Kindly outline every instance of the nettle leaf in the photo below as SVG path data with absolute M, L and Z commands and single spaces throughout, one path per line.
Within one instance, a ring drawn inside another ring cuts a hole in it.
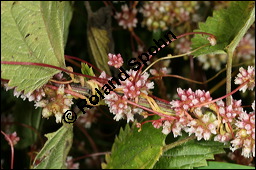
M 207 161 L 208 165 L 209 166 L 200 167 L 196 169 L 255 169 L 255 167 L 248 166 L 236 164 L 223 162 Z
M 160 129 L 156 129 L 149 123 L 143 125 L 141 132 L 138 132 L 138 128 L 136 126 L 136 121 L 131 127 L 127 124 L 124 131 L 121 127 L 120 132 L 114 143 L 112 147 L 111 155 L 106 154 L 106 164 L 104 163 L 102 164 L 102 168 L 107 169 L 151 169 L 162 154 L 166 136 L 162 133 Z
M 81 64 L 81 70 L 82 74 L 93 76 L 95 76 L 94 72 L 93 71 L 92 67 L 89 67 L 88 64 L 82 63 Z M 88 78 L 84 77 L 85 80 L 88 80 Z
M 54 66 L 65 67 L 64 54 L 64 48 L 67 37 L 69 24 L 72 16 L 71 6 L 69 2 L 61 1 L 5 1 L 1 3 L 1 53 L 2 61 L 29 62 L 42 63 L 54 65 Z M 1 78 L 5 79 L 9 79 L 9 86 L 17 86 L 17 90 L 20 91 L 25 90 L 25 93 L 32 91 L 44 85 L 52 76 L 60 71 L 55 69 L 29 65 L 11 65 L 1 64 Z
M 89 2 L 86 2 L 86 6 L 88 15 L 87 36 L 88 36 L 89 47 L 92 58 L 93 56 L 93 61 L 99 69 L 104 70 L 107 74 L 111 74 L 110 69 L 107 63 L 108 61 L 108 53 L 112 52 L 113 50 L 113 41 L 109 41 L 112 39 L 111 24 L 111 8 L 109 7 L 103 7 L 98 10 L 99 11 L 93 12 L 92 12 L 90 7 Z
M 213 12 L 213 17 L 208 17 L 205 23 L 199 23 L 199 29 L 193 32 L 205 32 L 210 33 L 216 36 L 217 40 L 217 44 L 215 46 L 205 47 L 193 53 L 193 55 L 197 56 L 203 54 L 217 53 L 216 54 L 226 53 L 228 48 L 233 52 L 241 39 L 252 24 L 255 20 L 255 6 L 254 1 L 237 1 L 231 3 L 230 7 L 226 9 L 219 10 Z M 193 49 L 197 48 L 205 44 L 209 43 L 207 36 L 203 36 L 198 34 L 192 39 L 192 45 Z
M 64 124 L 58 131 L 51 133 L 45 135 L 48 139 L 44 146 L 38 154 L 34 160 L 33 165 L 33 169 L 57 169 L 66 168 L 65 162 L 66 162 L 67 155 L 72 145 L 73 137 L 73 125 L 71 124 L 72 125 Z
M 154 168 L 157 169 L 191 169 L 195 167 L 206 166 L 207 164 L 206 159 L 214 159 L 214 154 L 217 154 L 224 153 L 224 144 L 218 142 L 210 141 L 202 141 L 192 140 L 190 141 L 166 151 L 156 164 L 155 164 Z

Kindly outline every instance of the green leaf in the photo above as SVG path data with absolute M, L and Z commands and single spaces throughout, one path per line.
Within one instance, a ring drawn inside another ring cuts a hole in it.
M 112 42 L 110 42 L 110 41 L 112 34 L 110 30 L 111 26 L 111 8 L 107 7 L 103 7 L 101 8 L 96 12 L 92 12 L 90 8 L 89 2 L 86 2 L 86 6 L 88 15 L 87 36 L 88 36 L 89 47 L 92 58 L 93 56 L 93 61 L 99 69 L 103 70 L 108 74 L 110 74 L 110 69 L 107 63 L 109 59 L 108 58 L 108 53 L 112 52 L 111 47 L 113 47 Z
M 70 2 L 58 1 L 5 1 L 1 3 L 1 53 L 2 61 L 29 62 L 44 63 L 65 68 L 64 53 L 64 44 L 67 38 L 68 28 L 72 14 Z M 60 71 L 55 69 L 29 65 L 31 66 L 21 65 L 10 65 L 2 64 L 1 71 L 2 71 L 1 78 L 5 79 L 9 79 L 9 86 L 17 86 L 17 90 L 20 91 L 25 90 L 25 93 L 35 90 L 45 84 L 52 76 Z
M 203 54 L 217 53 L 216 54 L 226 53 L 227 49 L 230 48 L 233 52 L 236 47 L 241 39 L 252 24 L 255 20 L 255 5 L 253 1 L 236 1 L 231 3 L 230 7 L 226 9 L 219 10 L 213 12 L 213 17 L 208 17 L 205 23 L 199 23 L 199 29 L 193 32 L 205 32 L 210 33 L 216 36 L 217 40 L 217 45 L 209 47 L 205 47 L 193 53 L 193 55 L 197 56 Z M 192 39 L 192 45 L 193 49 L 197 48 L 205 44 L 209 43 L 206 36 L 199 35 L 195 35 Z
M 207 164 L 206 159 L 214 159 L 214 154 L 224 153 L 223 147 L 225 146 L 221 143 L 212 141 L 201 141 L 193 140 L 188 142 L 171 149 L 165 152 L 163 155 L 155 165 L 154 168 L 157 169 L 191 169 L 195 167 L 206 166 Z
M 67 155 L 72 145 L 73 135 L 73 125 L 71 124 L 72 125 L 64 124 L 58 131 L 51 133 L 45 135 L 48 139 L 44 146 L 38 154 L 35 159 L 33 163 L 33 168 L 36 169 L 59 169 L 66 168 L 65 164 Z
M 93 76 L 95 76 L 94 72 L 93 71 L 92 67 L 89 67 L 87 64 L 83 63 L 81 65 L 81 70 L 82 74 Z M 88 81 L 88 78 L 84 77 L 86 81 L 87 79 Z
M 208 161 L 207 160 L 208 166 L 200 167 L 196 169 L 255 169 L 255 167 L 241 165 L 229 163 L 222 162 Z
M 106 164 L 104 163 L 102 164 L 102 168 L 107 169 L 148 169 L 152 168 L 156 162 L 162 154 L 163 150 L 164 142 L 166 135 L 162 134 L 161 129 L 156 129 L 149 123 L 143 125 L 141 132 L 138 132 L 138 128 L 136 128 L 136 122 L 130 127 L 127 123 L 125 130 L 121 129 L 118 137 L 116 137 L 115 141 L 112 147 L 111 155 L 106 155 Z

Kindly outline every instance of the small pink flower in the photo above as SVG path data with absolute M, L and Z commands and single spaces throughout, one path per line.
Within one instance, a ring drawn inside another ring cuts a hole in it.
M 123 57 L 122 59 L 121 54 L 117 54 L 117 55 L 109 53 L 108 55 L 109 61 L 108 60 L 108 65 L 113 66 L 116 68 L 120 68 L 123 64 Z
M 248 69 L 246 70 L 242 67 L 241 66 L 239 70 L 240 72 L 235 79 L 235 84 L 242 84 L 247 81 L 248 81 L 247 84 L 246 84 L 239 90 L 244 92 L 248 89 L 247 88 L 252 91 L 255 86 L 255 70 L 253 66 L 248 66 Z

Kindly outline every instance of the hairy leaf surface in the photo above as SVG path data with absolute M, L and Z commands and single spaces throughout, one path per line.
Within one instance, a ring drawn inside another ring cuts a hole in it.
M 159 169 L 191 169 L 195 167 L 206 166 L 207 164 L 206 159 L 214 159 L 214 154 L 217 154 L 224 153 L 223 147 L 224 147 L 222 143 L 211 141 L 201 141 L 193 140 L 173 148 L 165 152 L 158 162 L 155 164 L 154 168 Z
M 1 56 L 2 61 L 29 62 L 42 63 L 54 65 L 54 66 L 65 67 L 64 54 L 64 48 L 67 37 L 69 24 L 71 19 L 72 13 L 70 2 L 58 1 L 55 2 L 51 1 L 6 1 L 1 3 Z M 52 76 L 60 71 L 55 69 L 29 65 L 10 65 L 2 64 L 1 71 L 2 71 L 1 78 L 10 80 L 9 82 L 9 86 L 17 86 L 17 90 L 20 91 L 25 90 L 25 93 L 35 90 L 45 84 Z
M 136 121 L 131 127 L 127 124 L 124 130 L 121 129 L 119 134 L 116 138 L 114 143 L 112 147 L 111 155 L 106 155 L 106 164 L 102 164 L 103 169 L 148 169 L 153 168 L 154 164 L 159 158 L 162 154 L 163 150 L 164 142 L 166 135 L 162 134 L 161 129 L 156 129 L 149 123 L 143 125 L 141 132 L 138 132 L 138 128 L 136 128 Z
M 61 169 L 66 168 L 65 164 L 67 155 L 72 145 L 73 135 L 73 125 L 71 124 L 72 125 L 64 124 L 58 131 L 51 133 L 45 135 L 48 139 L 44 146 L 38 154 L 35 159 L 33 163 L 33 168 L 36 169 Z
M 205 47 L 193 53 L 193 55 L 197 56 L 202 54 L 219 53 L 226 53 L 227 48 L 231 48 L 233 51 L 237 45 L 246 32 L 255 20 L 255 2 L 251 1 L 236 1 L 231 3 L 230 7 L 213 12 L 213 17 L 208 17 L 205 23 L 199 23 L 199 29 L 193 32 L 205 32 L 210 33 L 216 36 L 217 40 L 217 45 L 209 47 Z M 194 49 L 199 47 L 205 44 L 209 43 L 206 36 L 199 35 L 195 35 L 192 39 L 192 46 Z

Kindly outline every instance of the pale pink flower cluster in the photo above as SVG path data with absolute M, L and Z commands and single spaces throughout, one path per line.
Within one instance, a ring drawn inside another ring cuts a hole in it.
M 209 93 L 199 90 L 194 93 L 191 89 L 185 90 L 178 88 L 178 95 L 181 100 L 174 100 L 170 102 L 177 115 L 177 119 L 167 120 L 169 118 L 162 118 L 157 120 L 152 123 L 155 128 L 163 127 L 162 133 L 167 134 L 173 131 L 174 137 L 181 135 L 181 130 L 183 130 L 190 135 L 194 133 L 198 140 L 204 139 L 208 140 L 214 135 L 214 141 L 225 142 L 231 141 L 231 150 L 233 151 L 237 149 L 242 148 L 242 156 L 248 157 L 255 156 L 255 100 L 252 105 L 253 111 L 248 114 L 244 111 L 241 105 L 241 100 L 236 100 L 232 99 L 231 105 L 227 106 L 225 104 L 222 100 L 212 103 L 205 105 L 202 107 L 196 107 L 196 105 L 204 103 L 212 100 Z
M 158 29 L 163 30 L 163 31 L 168 29 L 174 25 L 181 24 L 193 18 L 191 16 L 198 8 L 198 2 L 194 1 L 144 1 L 143 3 L 143 7 L 139 9 L 143 16 L 142 26 L 146 26 L 149 30 L 157 31 Z
M 96 107 L 94 107 L 91 109 L 86 111 L 86 114 L 83 114 L 79 116 L 79 119 L 77 119 L 77 122 L 81 124 L 86 128 L 90 128 L 92 124 L 92 123 L 96 122 L 98 116 L 99 116 L 96 111 Z
M 121 54 L 117 54 L 117 55 L 109 53 L 108 55 L 109 61 L 108 60 L 108 65 L 113 66 L 116 68 L 120 68 L 123 64 L 123 57 L 122 59 Z
M 222 118 L 222 123 L 227 123 L 227 122 L 231 123 L 234 122 L 235 119 L 234 118 L 238 115 L 243 112 L 243 108 L 241 106 L 241 100 L 236 100 L 232 99 L 232 101 L 231 105 L 230 105 L 226 107 L 225 103 L 221 100 L 216 102 L 216 105 L 217 103 L 219 113 Z
M 127 119 L 127 122 L 132 121 L 134 121 L 134 114 L 137 113 L 139 113 L 138 114 L 142 112 L 142 109 L 136 108 L 133 109 L 132 107 L 127 105 L 127 98 L 126 96 L 122 96 L 118 95 L 114 92 L 109 93 L 111 94 L 106 95 L 106 94 L 104 95 L 106 104 L 108 104 L 109 108 L 110 108 L 110 112 L 114 114 L 114 120 L 119 121 L 119 120 L 124 118 Z
M 251 156 L 255 157 L 255 110 L 252 112 L 251 112 L 248 114 L 244 112 L 239 115 L 238 119 L 235 124 L 237 129 L 236 136 L 235 134 L 235 139 L 231 141 L 231 148 L 229 148 L 233 151 L 239 148 L 242 148 L 242 155 L 245 157 L 251 157 Z
M 201 103 L 207 102 L 212 100 L 211 96 L 210 95 L 209 91 L 205 92 L 204 90 L 197 90 L 194 92 L 193 92 L 190 87 L 188 90 L 183 90 L 180 88 L 177 89 L 177 90 L 180 100 L 174 100 L 170 102 L 170 103 L 176 112 L 179 113 L 184 110 L 184 111 L 188 111 L 188 109 L 192 108 L 192 107 Z
M 115 19 L 119 20 L 118 21 L 119 26 L 121 26 L 125 29 L 130 29 L 134 27 L 136 27 L 138 21 L 136 17 L 137 13 L 137 9 L 135 8 L 129 9 L 127 5 L 127 4 L 121 6 L 122 10 L 123 11 L 119 13 L 117 12 L 115 16 Z
M 9 87 L 7 82 L 6 84 L 5 82 L 4 86 L 6 90 L 7 91 L 11 89 L 14 89 L 14 96 L 18 98 L 19 97 L 20 97 L 24 100 L 28 99 L 29 101 L 33 101 L 37 102 L 41 100 L 44 96 L 45 98 L 45 93 L 43 89 L 44 88 L 41 88 L 37 89 L 32 92 L 31 92 L 24 94 L 24 91 L 17 91 L 17 88 L 15 87 Z
M 180 54 L 186 53 L 190 51 L 191 49 L 191 41 L 190 41 L 186 38 L 182 38 L 178 43 L 176 46 L 176 48 Z
M 255 70 L 253 66 L 248 66 L 248 69 L 247 70 L 242 67 L 239 68 L 239 72 L 240 72 L 235 79 L 235 84 L 242 84 L 247 81 L 249 81 L 239 90 L 244 92 L 248 89 L 247 88 L 250 90 L 253 90 L 255 86 Z
M 142 74 L 138 74 L 136 78 L 137 71 L 131 70 L 130 70 L 126 73 L 130 76 L 126 81 L 122 81 L 121 84 L 121 86 L 119 86 L 119 88 L 121 87 L 122 88 L 125 96 L 129 99 L 134 99 L 137 97 L 142 93 L 148 94 L 148 92 L 149 90 L 154 88 L 154 83 L 152 82 L 148 82 L 148 80 L 149 74 L 146 72 Z
M 217 134 L 217 128 L 218 124 L 217 115 L 215 115 L 215 113 L 208 111 L 201 111 L 204 109 L 200 108 L 196 108 L 194 112 L 193 112 L 195 116 L 198 119 L 194 119 L 188 122 L 187 126 L 184 129 L 185 132 L 189 133 L 189 135 L 194 134 L 197 138 L 197 140 L 201 140 L 202 138 L 206 140 L 209 140 L 212 134 Z M 203 108 L 206 109 L 208 108 Z
M 7 135 L 10 139 L 12 141 L 13 145 L 16 145 L 20 139 L 20 136 L 19 138 L 16 132 L 11 133 L 13 134 L 7 134 Z
M 245 35 L 239 43 L 236 49 L 236 53 L 238 58 L 243 58 L 241 59 L 247 60 L 253 57 L 254 55 L 255 57 L 255 37 L 253 36 L 249 33 Z
M 177 119 L 173 120 L 165 120 L 162 122 L 159 121 L 153 122 L 153 126 L 157 128 L 163 127 L 162 133 L 167 134 L 168 134 L 172 131 L 175 137 L 182 135 L 181 131 L 183 130 L 188 133 L 190 134 L 188 135 L 194 134 L 196 135 L 198 140 L 202 139 L 203 137 L 206 141 L 210 138 L 211 134 L 216 134 L 217 123 L 218 123 L 216 116 L 214 113 L 203 114 L 201 108 L 197 108 L 193 110 L 192 107 L 197 105 L 198 104 L 206 102 L 211 101 L 212 99 L 209 92 L 206 92 L 202 90 L 198 90 L 194 92 L 190 89 L 186 90 L 181 90 L 183 89 L 179 88 L 177 89 L 180 100 L 174 100 L 170 102 L 177 115 Z M 193 116 L 189 116 L 191 110 Z

